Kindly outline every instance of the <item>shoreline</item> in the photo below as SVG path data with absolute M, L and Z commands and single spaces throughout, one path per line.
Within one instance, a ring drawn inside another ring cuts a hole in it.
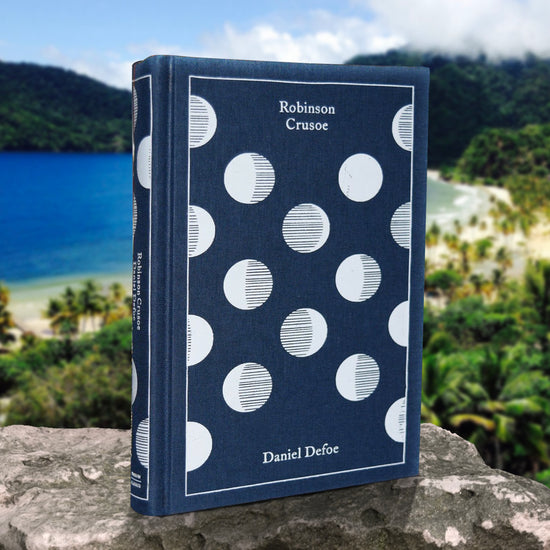
M 493 253 L 501 247 L 506 247 L 512 255 L 513 264 L 508 273 L 513 279 L 522 276 L 529 259 L 550 259 L 550 220 L 544 218 L 539 220 L 530 229 L 528 235 L 524 234 L 520 229 L 516 228 L 507 235 L 495 228 L 494 220 L 487 212 L 487 218 L 482 220 L 486 222 L 486 228 L 482 229 L 479 224 L 475 226 L 463 225 L 460 237 L 462 241 L 473 243 L 479 240 L 489 238 L 493 240 Z M 428 178 L 460 188 L 466 187 L 482 189 L 493 202 L 501 201 L 513 209 L 514 205 L 509 191 L 501 187 L 475 185 L 442 179 L 438 170 L 428 170 Z M 426 259 L 436 260 L 433 264 L 437 265 L 437 260 L 445 262 L 448 252 L 446 245 L 441 242 L 433 247 L 426 247 Z
M 42 316 L 42 312 L 46 309 L 49 299 L 59 296 L 68 287 L 79 288 L 86 280 L 92 280 L 99 284 L 103 289 L 107 289 L 111 284 L 117 282 L 122 284 L 130 295 L 131 291 L 131 272 L 126 273 L 98 273 L 67 275 L 43 279 L 31 279 L 24 281 L 4 283 L 10 291 L 10 300 L 7 308 L 12 314 L 16 326 L 15 331 L 19 334 L 25 332 L 32 332 L 41 337 L 52 337 L 52 332 L 50 326 L 50 321 Z

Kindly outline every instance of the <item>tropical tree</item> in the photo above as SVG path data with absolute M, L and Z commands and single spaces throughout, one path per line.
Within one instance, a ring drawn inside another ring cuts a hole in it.
M 550 261 L 546 260 L 540 260 L 538 261 L 529 263 L 525 272 L 525 277 L 524 284 L 526 295 L 526 299 L 531 309 L 532 314 L 533 328 L 539 344 L 544 352 L 548 352 L 549 348 L 550 324 Z
M 101 293 L 101 287 L 94 281 L 90 279 L 85 281 L 78 293 L 78 306 L 83 320 L 81 329 L 84 333 L 86 329 L 86 322 L 89 318 L 93 331 L 95 328 L 95 318 L 101 314 L 104 310 L 105 298 Z
M 15 337 L 9 330 L 15 326 L 11 313 L 8 309 L 10 294 L 7 286 L 1 283 L 0 284 L 0 346 L 14 341 Z

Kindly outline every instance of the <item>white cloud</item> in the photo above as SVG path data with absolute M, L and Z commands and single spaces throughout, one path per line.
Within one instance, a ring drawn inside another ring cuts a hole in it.
M 423 50 L 430 49 L 451 53 L 470 54 L 485 53 L 491 57 L 518 57 L 530 52 L 543 56 L 550 54 L 550 34 L 547 29 L 550 18 L 550 2 L 546 0 L 414 0 L 363 0 L 362 5 L 370 10 L 374 15 L 381 28 L 388 28 L 412 47 Z
M 370 22 L 360 17 L 340 17 L 325 11 L 317 11 L 309 13 L 307 19 L 303 19 L 299 24 L 287 25 L 268 23 L 258 23 L 251 28 L 241 31 L 231 24 L 226 24 L 222 32 L 209 34 L 203 38 L 204 48 L 202 54 L 215 57 L 254 59 L 280 61 L 340 63 L 361 52 L 378 53 L 403 45 L 403 40 L 398 36 L 390 32 L 384 32 L 376 22 Z
M 406 45 L 421 50 L 434 50 L 448 53 L 477 54 L 483 52 L 492 57 L 518 57 L 530 52 L 543 56 L 550 56 L 550 34 L 547 27 L 550 20 L 550 1 L 541 0 L 349 0 L 347 11 L 354 16 L 342 16 L 323 10 L 309 12 L 291 21 L 269 18 L 243 29 L 230 22 L 217 31 L 210 32 L 202 37 L 202 43 L 191 51 L 176 44 L 162 44 L 154 41 L 141 44 L 131 44 L 122 52 L 86 52 L 76 55 L 64 54 L 52 47 L 47 50 L 47 58 L 50 62 L 67 67 L 118 87 L 128 88 L 131 77 L 131 62 L 153 54 L 166 54 L 302 62 L 341 63 L 360 53 L 368 54 L 379 53 Z

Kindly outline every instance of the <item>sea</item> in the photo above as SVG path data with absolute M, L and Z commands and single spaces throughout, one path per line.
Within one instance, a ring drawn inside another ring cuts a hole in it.
M 91 278 L 104 282 L 118 281 L 130 288 L 132 228 L 132 160 L 129 154 L 43 153 L 0 153 L 0 279 L 10 288 L 13 299 L 20 300 L 37 293 L 50 293 L 62 289 L 68 284 Z M 453 220 L 458 219 L 464 223 L 475 213 L 480 214 L 489 209 L 489 199 L 483 188 L 450 184 L 429 178 L 428 188 L 427 225 L 437 222 L 445 230 L 452 230 Z

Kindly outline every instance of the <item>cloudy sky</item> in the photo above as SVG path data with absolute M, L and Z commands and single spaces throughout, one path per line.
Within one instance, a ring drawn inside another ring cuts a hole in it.
M 50 3 L 39 0 L 3 2 L 0 24 L 0 61 L 27 61 L 70 68 L 118 87 L 129 88 L 131 63 L 149 55 L 163 53 L 183 55 L 307 62 L 340 63 L 359 53 L 378 53 L 401 46 L 442 51 L 446 53 L 485 53 L 492 57 L 521 56 L 528 52 L 550 57 L 550 0 L 281 0 L 271 3 L 258 0 L 204 1 L 134 0 L 128 3 L 117 0 L 56 0 Z

